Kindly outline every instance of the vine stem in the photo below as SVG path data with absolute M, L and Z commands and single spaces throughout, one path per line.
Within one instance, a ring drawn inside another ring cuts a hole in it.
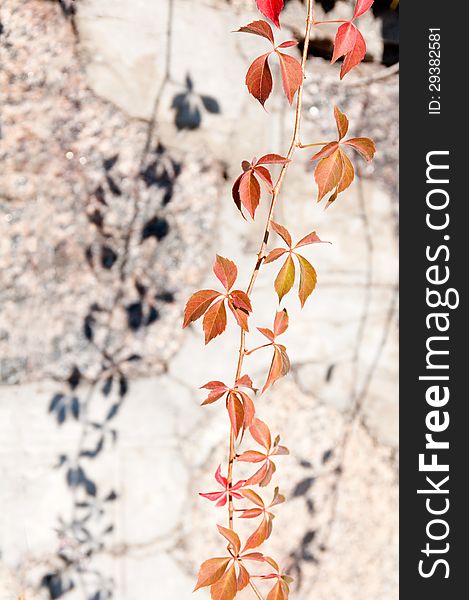
M 300 139 L 300 131 L 303 95 L 304 80 L 309 47 L 311 30 L 314 23 L 314 0 L 308 0 L 306 25 L 302 61 L 303 80 L 297 92 L 297 98 L 294 127 L 290 146 L 286 157 L 287 161 L 282 166 L 271 196 L 270 205 L 262 239 L 256 262 L 250 278 L 246 293 L 250 297 L 260 269 L 265 257 L 265 252 L 271 229 L 271 222 L 283 182 L 296 149 L 302 146 Z M 233 481 L 233 468 L 236 455 L 235 440 L 235 432 L 230 424 L 230 441 L 228 471 L 227 477 L 228 483 L 228 489 L 231 489 Z M 239 353 L 235 377 L 235 381 L 240 378 L 246 351 L 245 331 L 241 329 Z M 233 529 L 234 508 L 232 495 L 229 493 L 228 504 L 228 528 Z M 250 585 L 257 597 L 262 600 L 262 596 L 254 584 L 250 580 Z

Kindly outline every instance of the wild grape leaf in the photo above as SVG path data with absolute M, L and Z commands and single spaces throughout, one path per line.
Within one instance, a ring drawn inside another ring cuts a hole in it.
M 309 262 L 309 261 L 302 256 L 296 255 L 298 259 L 300 268 L 300 274 L 299 297 L 302 308 L 306 301 L 309 296 L 314 290 L 316 286 L 317 281 L 317 277 L 316 272 L 314 268 Z
M 218 400 L 228 392 L 228 388 L 223 382 L 217 381 L 211 381 L 201 387 L 201 389 L 208 389 L 209 391 L 208 397 L 202 402 L 202 405 L 210 404 Z
M 243 32 L 258 35 L 267 39 L 274 45 L 274 38 L 272 29 L 270 25 L 266 21 L 262 20 L 257 20 L 252 22 L 247 25 L 240 28 L 237 32 Z
M 240 493 L 247 499 L 257 506 L 261 508 L 262 508 L 266 507 L 261 497 L 255 492 L 251 489 L 245 489 Z
M 248 319 L 249 315 L 247 311 L 241 308 L 237 307 L 234 303 L 232 299 L 228 299 L 228 305 L 235 319 L 238 324 L 244 331 L 249 332 L 249 328 Z
M 236 438 L 238 437 L 239 433 L 243 427 L 245 415 L 243 406 L 241 402 L 236 394 L 231 393 L 228 398 L 227 404 L 227 408 L 231 424 Z
M 354 179 L 354 168 L 350 160 L 346 154 L 341 150 L 340 151 L 342 161 L 343 169 L 341 180 L 338 187 L 338 193 L 342 192 L 350 186 Z
M 290 249 L 292 245 L 292 239 L 290 234 L 287 229 L 283 226 L 273 221 L 271 221 L 271 225 L 273 230 L 283 239 L 288 246 Z
M 289 160 L 289 159 L 280 155 L 272 153 L 265 155 L 258 159 L 255 165 L 270 164 L 284 164 L 290 161 Z
M 239 554 L 241 547 L 240 539 L 236 532 L 230 529 L 217 525 L 220 534 L 229 542 L 236 554 Z
M 296 244 L 295 249 L 303 246 L 312 244 L 317 243 L 331 243 L 326 241 L 321 240 L 317 234 L 314 231 L 309 234 L 303 238 Z
M 246 208 L 253 219 L 260 200 L 260 186 L 253 172 L 251 171 L 242 176 L 240 183 L 239 192 L 241 202 L 245 208 Z
M 338 186 L 342 177 L 343 165 L 339 150 L 336 150 L 334 153 L 327 157 L 320 160 L 315 170 L 314 175 L 318 188 L 318 202 L 329 192 Z
M 372 160 L 376 151 L 376 147 L 374 143 L 371 139 L 367 138 L 351 138 L 343 142 L 343 143 L 355 149 L 368 162 Z
M 222 295 L 214 290 L 202 290 L 193 294 L 189 299 L 185 306 L 183 327 L 187 327 L 192 322 L 198 319 L 204 314 L 215 299 Z
M 237 581 L 237 591 L 241 591 L 249 585 L 250 579 L 250 575 L 246 568 L 240 563 L 238 563 L 239 571 Z
M 287 252 L 288 251 L 284 248 L 276 248 L 269 252 L 269 253 L 264 260 L 264 263 L 267 264 L 272 262 L 276 260 Z
M 205 344 L 207 344 L 213 339 L 225 331 L 227 321 L 225 305 L 224 305 L 223 298 L 217 301 L 209 308 L 205 314 L 203 322 L 203 327 L 205 335 Z
M 338 28 L 334 44 L 334 51 L 331 63 L 335 63 L 340 57 L 344 57 L 339 78 L 342 79 L 348 72 L 362 61 L 366 53 L 366 43 L 362 35 L 352 22 L 348 22 L 343 24 Z
M 284 264 L 280 270 L 275 280 L 274 285 L 279 298 L 279 302 L 281 302 L 282 298 L 290 291 L 294 283 L 295 277 L 295 267 L 291 255 L 289 255 L 286 260 Z
M 288 314 L 286 309 L 284 309 L 276 313 L 274 324 L 274 331 L 275 337 L 285 332 L 288 327 L 289 323 L 289 319 Z
M 202 563 L 199 571 L 197 583 L 193 591 L 195 591 L 203 587 L 209 586 L 217 582 L 224 574 L 231 559 L 228 556 L 223 558 L 212 558 Z
M 288 600 L 288 591 L 283 581 L 278 579 L 273 588 L 272 588 L 267 596 L 266 600 Z
M 253 168 L 253 170 L 257 176 L 259 176 L 266 186 L 268 190 L 269 193 L 272 193 L 273 189 L 273 184 L 271 176 L 269 170 L 265 167 L 260 165 Z
M 337 106 L 334 106 L 334 116 L 336 121 L 339 137 L 339 141 L 345 136 L 347 132 L 349 127 L 349 123 L 348 119 L 345 114 L 341 112 Z
M 284 6 L 284 0 L 256 0 L 256 4 L 259 10 L 264 16 L 268 18 L 279 28 L 280 28 L 279 16 Z
M 303 71 L 300 63 L 293 57 L 287 54 L 277 51 L 280 62 L 282 81 L 284 92 L 290 104 L 292 104 L 295 94 L 301 85 L 303 80 Z
M 256 548 L 263 544 L 269 536 L 269 530 L 268 519 L 264 518 L 258 527 L 248 539 L 243 549 L 243 552 L 247 550 Z
M 290 361 L 284 345 L 274 344 L 274 353 L 270 368 L 266 382 L 262 390 L 262 394 L 276 381 L 288 373 L 290 369 Z
M 352 19 L 358 18 L 358 17 L 362 15 L 370 9 L 374 2 L 374 0 L 357 0 L 357 1 L 354 13 Z
M 233 600 L 237 593 L 237 581 L 235 568 L 234 564 L 229 567 L 225 573 L 211 588 L 211 596 L 212 600 Z
M 268 451 L 270 450 L 272 442 L 271 438 L 271 434 L 269 429 L 267 425 L 262 421 L 256 417 L 253 422 L 250 428 L 250 433 L 255 441 L 264 447 Z
M 273 85 L 272 75 L 268 61 L 270 53 L 267 53 L 255 59 L 248 69 L 245 81 L 249 91 L 261 104 L 263 106 L 271 94 Z
M 313 161 L 328 157 L 332 154 L 337 150 L 339 146 L 338 142 L 333 141 L 327 144 L 311 158 L 311 161 Z
M 238 270 L 234 262 L 226 258 L 217 255 L 213 268 L 213 272 L 225 288 L 227 292 L 231 289 L 237 277 Z

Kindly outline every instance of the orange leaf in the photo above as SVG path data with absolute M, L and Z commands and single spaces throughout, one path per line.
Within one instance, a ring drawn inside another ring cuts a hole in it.
M 266 21 L 262 20 L 258 20 L 240 28 L 237 32 L 243 32 L 258 35 L 267 39 L 274 45 L 274 39 L 273 32 L 270 26 Z
M 255 492 L 251 489 L 243 489 L 242 491 L 241 489 L 241 494 L 247 499 L 257 506 L 261 508 L 264 508 L 265 506 L 264 502 L 260 496 Z
M 244 420 L 243 425 L 244 429 L 248 428 L 252 423 L 254 419 L 255 415 L 255 406 L 251 398 L 245 393 L 241 391 L 237 391 L 239 392 L 235 392 L 240 398 L 243 404 L 244 412 Z
M 277 380 L 287 374 L 290 369 L 290 362 L 284 346 L 278 345 L 274 345 L 274 353 L 269 372 L 266 382 L 262 390 L 262 394 Z
M 338 142 L 334 141 L 327 144 L 309 160 L 313 161 L 328 157 L 329 156 L 338 149 L 339 145 Z
M 243 330 L 247 332 L 249 331 L 248 320 L 248 313 L 242 309 L 237 307 L 231 299 L 230 299 L 228 303 L 229 307 L 233 314 L 238 324 Z
M 279 579 L 269 593 L 266 600 L 288 600 L 288 591 L 283 581 Z
M 236 555 L 239 553 L 241 546 L 240 540 L 238 535 L 233 530 L 217 525 L 217 527 L 220 533 L 231 545 Z
M 246 374 L 236 380 L 235 385 L 249 388 L 253 390 L 253 383 L 250 377 Z
M 342 113 L 338 107 L 334 105 L 334 115 L 336 122 L 340 141 L 346 134 L 348 130 L 349 124 L 348 119 L 344 113 Z
M 276 313 L 274 324 L 274 332 L 275 336 L 280 335 L 285 332 L 288 327 L 289 323 L 289 318 L 286 309 L 284 309 Z
M 279 298 L 279 302 L 281 302 L 282 298 L 290 291 L 294 283 L 295 277 L 295 267 L 291 255 L 289 255 L 286 260 L 284 264 L 280 270 L 275 280 L 274 286 Z
M 272 441 L 270 431 L 268 427 L 264 422 L 257 418 L 255 418 L 250 428 L 250 432 L 255 441 L 261 445 L 268 451 L 270 450 Z
M 371 139 L 367 138 L 350 138 L 343 143 L 352 147 L 361 154 L 362 157 L 369 162 L 372 160 L 376 151 L 376 147 L 374 143 Z
M 275 221 L 271 221 L 271 225 L 273 230 L 285 241 L 290 249 L 292 245 L 292 241 L 291 236 L 287 229 L 283 226 L 274 222 Z
M 230 567 L 218 582 L 211 586 L 211 596 L 212 600 L 233 600 L 237 593 L 237 581 L 235 567 L 233 563 Z
M 267 264 L 272 262 L 276 260 L 288 251 L 284 248 L 276 248 L 271 251 L 264 260 L 264 263 Z
M 253 172 L 249 171 L 243 175 L 240 181 L 239 192 L 240 199 L 242 204 L 246 208 L 253 219 L 260 200 L 260 186 Z
M 268 60 L 270 53 L 267 53 L 255 59 L 248 69 L 245 81 L 249 91 L 261 104 L 263 106 L 271 93 L 273 84 L 272 76 Z
M 299 297 L 302 308 L 306 301 L 306 300 L 316 287 L 317 280 L 317 276 L 316 272 L 314 268 L 307 259 L 300 255 L 296 255 L 298 259 L 300 268 L 300 274 Z
M 203 327 L 205 334 L 205 344 L 207 344 L 214 338 L 224 332 L 227 320 L 226 316 L 226 312 L 223 299 L 221 299 L 214 303 L 207 311 L 204 317 L 203 323 Z
M 257 463 L 264 461 L 266 459 L 266 455 L 260 452 L 252 450 L 250 450 L 243 452 L 239 457 L 238 455 L 237 460 L 242 462 Z
M 193 591 L 195 591 L 199 589 L 216 583 L 222 576 L 225 572 L 227 566 L 231 559 L 229 558 L 212 558 L 202 563 L 199 571 L 197 584 Z
M 190 297 L 185 306 L 183 327 L 187 327 L 192 322 L 198 319 L 204 314 L 215 299 L 222 295 L 214 290 L 202 290 L 195 293 Z
M 346 154 L 341 150 L 340 151 L 343 164 L 343 172 L 342 177 L 340 183 L 338 187 L 338 193 L 342 192 L 350 186 L 354 179 L 354 168 L 350 160 Z
M 275 339 L 275 335 L 273 331 L 267 328 L 261 328 L 257 327 L 258 331 L 268 339 L 273 342 Z
M 276 467 L 274 463 L 270 460 L 268 460 L 266 464 L 266 469 L 265 474 L 261 480 L 259 482 L 259 486 L 262 487 L 266 487 L 271 481 L 272 477 L 276 470 Z
M 269 535 L 269 527 L 268 522 L 266 518 L 264 518 L 258 527 L 248 539 L 243 549 L 243 553 L 244 552 L 249 549 L 253 549 L 258 547 L 263 544 Z
M 236 438 L 237 438 L 242 427 L 243 427 L 244 419 L 245 418 L 243 405 L 235 393 L 230 393 L 227 402 L 227 407 L 232 427 Z
M 303 71 L 300 63 L 292 56 L 276 51 L 279 58 L 284 92 L 290 104 L 292 104 L 295 93 L 301 85 L 303 80 Z
M 329 192 L 338 186 L 342 177 L 343 168 L 343 164 L 340 153 L 337 149 L 333 154 L 325 158 L 321 159 L 316 168 L 314 174 L 315 179 L 318 186 L 318 202 Z
M 213 268 L 213 272 L 228 292 L 230 290 L 234 283 L 237 277 L 238 270 L 234 262 L 226 258 L 217 255 Z
M 241 591 L 242 590 L 249 585 L 250 580 L 250 576 L 248 571 L 247 570 L 242 564 L 238 563 L 239 571 L 238 577 L 237 580 L 237 591 Z

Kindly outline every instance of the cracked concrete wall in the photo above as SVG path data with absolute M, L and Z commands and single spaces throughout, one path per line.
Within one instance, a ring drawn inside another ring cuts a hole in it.
M 200 408 L 199 386 L 207 380 L 231 378 L 237 343 L 235 327 L 205 348 L 199 326 L 180 330 L 183 303 L 193 289 L 212 285 L 211 265 L 215 251 L 237 261 L 243 286 L 255 259 L 262 218 L 249 225 L 240 219 L 230 198 L 230 184 L 246 156 L 285 149 L 293 117 L 277 90 L 265 114 L 247 94 L 242 83 L 249 60 L 259 48 L 259 41 L 228 34 L 256 14 L 249 2 L 127 1 L 80 0 L 73 15 L 70 3 L 6 0 L 0 8 L 1 155 L 0 192 L 0 424 L 0 600 L 20 594 L 44 600 L 63 591 L 68 598 L 103 600 L 111 588 L 116 599 L 133 600 L 150 593 L 159 598 L 191 599 L 194 576 L 199 562 L 220 547 L 212 527 L 218 516 L 196 493 L 210 488 L 214 470 L 226 454 L 227 422 L 220 406 Z M 333 244 L 307 251 L 319 274 L 317 290 L 301 312 L 293 297 L 288 303 L 292 324 L 285 337 L 292 361 L 292 372 L 259 401 L 259 412 L 291 449 L 275 476 L 289 500 L 276 511 L 275 534 L 266 546 L 295 577 L 294 599 L 397 599 L 397 79 L 375 62 L 366 63 L 339 85 L 336 68 L 314 56 L 308 60 L 303 141 L 334 135 L 330 104 L 335 101 L 350 116 L 354 135 L 371 135 L 379 149 L 374 166 L 362 166 L 354 186 L 326 212 L 316 205 L 314 181 L 306 153 L 291 168 L 276 216 L 297 237 L 313 229 Z M 269 322 L 275 309 L 272 267 L 261 274 L 253 298 L 259 326 Z M 295 36 L 301 20 L 301 3 L 289 2 L 285 16 L 286 32 Z M 365 24 L 375 60 L 381 52 L 380 23 L 370 16 Z M 250 357 L 249 372 L 259 382 L 265 375 L 269 359 L 260 352 Z M 76 523 L 89 514 L 90 539 L 81 540 Z M 76 479 L 76 463 L 84 466 L 87 479 Z M 338 19 L 349 7 L 340 1 L 336 7 Z

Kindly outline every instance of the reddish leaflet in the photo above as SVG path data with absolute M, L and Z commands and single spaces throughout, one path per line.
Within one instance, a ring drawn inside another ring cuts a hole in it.
M 215 473 L 218 490 L 199 494 L 220 508 L 228 506 L 228 528 L 217 526 L 226 543 L 226 555 L 205 560 L 201 565 L 195 590 L 209 586 L 212 600 L 233 600 L 241 590 L 249 586 L 259 600 L 264 599 L 254 580 L 272 582 L 265 600 L 284 600 L 289 597 L 291 578 L 284 574 L 275 560 L 257 550 L 272 533 L 273 508 L 286 500 L 276 487 L 270 501 L 252 488 L 257 485 L 261 490 L 270 484 L 276 469 L 276 459 L 288 453 L 288 449 L 280 444 L 279 435 L 273 439 L 269 427 L 257 417 L 254 398 L 258 392 L 248 374 L 241 375 L 245 358 L 263 348 L 271 352 L 270 369 L 259 396 L 290 370 L 290 364 L 286 347 L 277 340 L 290 326 L 286 307 L 275 312 L 272 327 L 256 327 L 268 342 L 250 350 L 246 349 L 246 336 L 252 316 L 251 295 L 261 266 L 282 259 L 282 264 L 273 284 L 280 304 L 293 287 L 299 269 L 298 297 L 302 308 L 316 287 L 317 277 L 314 267 L 303 254 L 303 248 L 323 242 L 314 231 L 306 235 L 294 245 L 287 228 L 273 220 L 274 210 L 289 166 L 297 149 L 318 146 L 323 146 L 310 160 L 316 161 L 314 174 L 318 189 L 318 202 L 328 195 L 326 208 L 354 181 L 354 168 L 344 148 L 356 150 L 366 160 L 371 161 L 375 152 L 374 142 L 367 138 L 345 138 L 350 122 L 338 107 L 333 108 L 339 139 L 326 143 L 301 144 L 300 129 L 304 75 L 312 27 L 322 23 L 314 20 L 313 10 L 314 0 L 309 0 L 302 62 L 281 50 L 295 46 L 296 42 L 286 41 L 276 46 L 271 26 L 264 20 L 255 21 L 237 30 L 265 38 L 273 48 L 255 59 L 249 68 L 246 78 L 247 89 L 263 106 L 272 91 L 273 83 L 269 59 L 274 53 L 279 61 L 283 90 L 290 105 L 297 96 L 293 136 L 286 156 L 272 153 L 242 164 L 242 172 L 233 184 L 232 197 L 244 218 L 243 209 L 254 219 L 263 187 L 270 198 L 269 210 L 256 262 L 246 290 L 233 289 L 238 273 L 236 265 L 229 259 L 217 256 L 212 270 L 225 291 L 208 289 L 195 292 L 186 303 L 183 327 L 202 317 L 206 344 L 225 331 L 228 307 L 240 329 L 239 355 L 233 386 L 214 379 L 201 387 L 209 392 L 202 404 L 206 405 L 221 401 L 225 403 L 230 425 L 229 457 L 226 478 L 220 466 Z M 344 56 L 340 78 L 363 60 L 366 50 L 364 38 L 352 22 L 370 9 L 374 0 L 358 0 L 351 21 L 341 21 L 336 36 L 333 62 Z M 278 27 L 284 0 L 257 0 L 258 9 Z M 234 529 L 234 516 L 241 519 L 254 520 L 256 527 L 243 544 Z M 233 482 L 234 467 L 237 462 L 252 465 L 253 471 L 249 478 Z M 285 244 L 266 251 L 271 231 L 275 232 Z M 248 433 L 257 446 L 241 451 L 240 447 Z M 274 185 L 269 165 L 281 165 L 280 173 Z

